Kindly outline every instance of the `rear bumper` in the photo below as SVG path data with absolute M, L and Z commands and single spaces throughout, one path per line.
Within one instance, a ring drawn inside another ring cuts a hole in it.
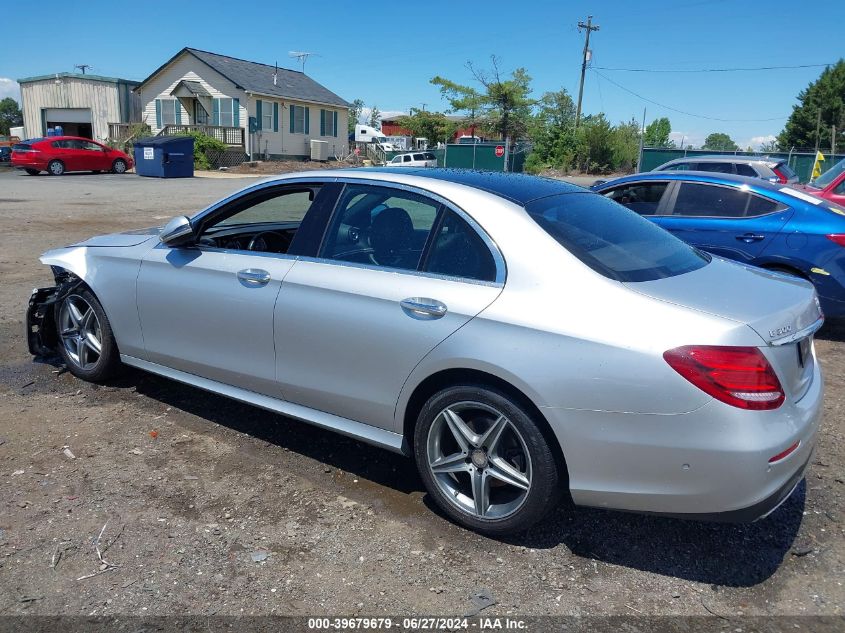
M 816 362 L 812 381 L 804 396 L 796 402 L 789 401 L 775 411 L 745 411 L 714 400 L 689 414 L 661 415 L 542 408 L 559 440 L 567 463 L 572 500 L 578 505 L 704 520 L 749 522 L 766 515 L 787 498 L 801 478 L 814 448 L 822 416 L 823 382 Z M 773 463 L 767 461 L 798 441 L 798 448 L 786 457 Z
M 21 159 L 16 157 L 11 162 L 12 166 L 19 169 L 36 169 L 41 171 L 46 170 L 46 161 L 34 158 Z

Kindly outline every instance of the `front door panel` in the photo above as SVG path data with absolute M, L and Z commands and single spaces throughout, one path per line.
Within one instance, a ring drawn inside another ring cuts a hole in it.
M 275 341 L 277 353 L 277 377 L 288 401 L 394 431 L 394 410 L 401 388 L 415 366 L 438 344 L 490 304 L 502 292 L 499 285 L 455 281 L 431 276 L 301 258 L 284 280 L 275 311 Z M 412 302 L 400 303 L 408 299 L 419 299 L 422 304 L 440 304 L 446 307 L 443 316 L 415 312 Z
M 138 281 L 138 304 L 147 360 L 190 373 L 273 396 L 281 397 L 275 378 L 275 357 L 273 345 L 273 310 L 282 280 L 293 264 L 294 258 L 284 255 L 209 248 L 170 248 L 161 244 L 151 250 L 142 263 Z

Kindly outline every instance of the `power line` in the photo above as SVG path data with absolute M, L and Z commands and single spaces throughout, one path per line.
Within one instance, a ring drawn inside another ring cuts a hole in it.
M 776 117 L 757 119 L 727 119 L 698 114 L 685 111 L 660 103 L 639 94 L 629 89 L 599 72 L 593 67 L 588 68 L 600 77 L 624 91 L 644 101 L 668 110 L 688 116 L 722 122 L 764 122 L 787 119 L 789 115 Z
M 823 63 L 819 64 L 788 65 L 780 66 L 748 67 L 722 68 L 686 69 L 659 69 L 637 68 L 619 68 L 595 66 L 594 68 L 607 71 L 628 72 L 653 73 L 715 73 L 738 72 L 761 71 L 825 67 L 833 65 L 832 63 Z

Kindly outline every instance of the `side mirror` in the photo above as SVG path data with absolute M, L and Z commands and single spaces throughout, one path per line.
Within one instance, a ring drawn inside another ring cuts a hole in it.
M 189 219 L 185 216 L 176 216 L 169 221 L 163 228 L 159 236 L 160 241 L 166 245 L 171 247 L 175 247 L 184 245 L 194 241 L 194 233 Z

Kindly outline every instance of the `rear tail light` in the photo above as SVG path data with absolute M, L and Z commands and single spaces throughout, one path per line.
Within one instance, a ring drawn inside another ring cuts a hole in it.
M 666 351 L 663 355 L 668 364 L 691 383 L 718 400 L 739 408 L 750 410 L 769 410 L 778 408 L 784 402 L 784 393 L 779 380 L 768 360 L 757 347 L 707 346 L 685 346 Z
M 845 247 L 845 234 L 828 234 L 826 237 L 830 240 L 837 244 L 837 245 Z
M 780 461 L 784 459 L 794 452 L 800 445 L 800 441 L 797 441 L 785 450 L 775 455 L 768 459 L 768 463 L 772 464 Z
M 772 170 L 777 177 L 777 181 L 781 184 L 788 184 L 788 179 L 783 172 L 776 167 L 773 167 Z

